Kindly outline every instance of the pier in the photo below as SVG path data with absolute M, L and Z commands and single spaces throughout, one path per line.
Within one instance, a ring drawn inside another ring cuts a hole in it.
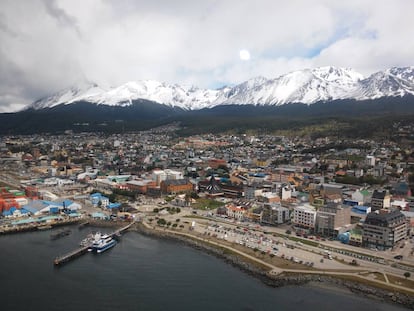
M 68 253 L 58 257 L 54 259 L 54 265 L 57 266 L 61 265 L 78 257 L 88 252 L 90 245 L 86 245 L 79 248 Z
M 89 245 L 82 246 L 61 256 L 55 258 L 53 262 L 55 266 L 59 266 L 72 260 L 79 257 L 84 254 L 87 253 L 89 248 L 90 248 L 91 244 L 87 244 Z M 109 235 L 113 237 L 118 237 L 124 232 L 130 228 L 135 222 L 136 221 L 133 221 L 127 225 L 108 234 Z
M 129 229 L 135 222 L 135 220 L 133 221 L 127 225 L 109 234 L 110 235 L 113 237 L 116 236 L 118 236 L 122 233 Z

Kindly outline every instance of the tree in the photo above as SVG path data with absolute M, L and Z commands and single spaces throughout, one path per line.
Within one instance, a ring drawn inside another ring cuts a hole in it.
M 168 223 L 164 220 L 166 219 L 161 218 L 159 220 L 158 218 L 157 224 L 161 226 L 163 226 L 167 224 Z
M 404 276 L 406 279 L 410 277 L 411 275 L 411 273 L 407 271 L 407 272 L 404 273 Z

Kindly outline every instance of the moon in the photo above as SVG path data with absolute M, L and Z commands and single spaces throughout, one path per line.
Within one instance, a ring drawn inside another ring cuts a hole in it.
M 250 60 L 250 52 L 248 50 L 244 49 L 243 49 L 239 51 L 239 55 L 240 59 L 241 60 L 245 61 Z

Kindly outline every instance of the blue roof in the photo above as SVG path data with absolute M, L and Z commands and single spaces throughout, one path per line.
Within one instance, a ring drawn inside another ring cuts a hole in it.
M 108 216 L 104 214 L 99 212 L 94 212 L 96 213 L 92 213 L 92 217 L 95 218 L 107 219 L 108 217 Z
M 74 202 L 68 199 L 66 199 L 62 202 L 62 206 L 68 207 L 69 206 L 74 203 Z
M 28 219 L 22 219 L 15 221 L 14 221 L 10 224 L 14 225 L 18 225 L 27 224 L 31 223 L 36 222 L 36 219 L 30 218 L 26 218 Z
M 26 205 L 21 208 L 22 211 L 26 211 L 30 213 L 34 214 L 38 212 L 38 210 L 29 205 Z
M 98 192 L 99 193 L 94 193 L 89 196 L 91 197 L 101 197 L 102 195 L 102 194 Z
M 57 204 L 51 201 L 43 200 L 38 200 L 41 201 L 44 205 L 48 205 Z
M 266 174 L 262 173 L 249 173 L 249 177 L 250 176 L 256 177 L 263 178 L 267 175 Z
M 3 216 L 10 216 L 13 214 L 9 211 L 3 211 L 2 215 L 3 213 Z
M 369 207 L 365 206 L 362 206 L 359 205 L 352 207 L 351 211 L 358 214 L 366 214 Z
M 358 202 L 354 200 L 348 199 L 344 199 L 343 202 L 343 204 L 347 205 L 352 206 L 358 205 Z
M 119 208 L 121 205 L 121 203 L 111 203 L 106 207 L 110 209 L 116 208 Z

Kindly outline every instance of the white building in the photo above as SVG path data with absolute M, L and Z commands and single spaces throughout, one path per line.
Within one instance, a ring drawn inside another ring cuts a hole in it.
M 176 171 L 169 169 L 165 169 L 164 172 L 166 173 L 167 179 L 168 180 L 175 180 L 182 179 L 184 178 L 182 172 Z
M 291 198 L 292 196 L 292 189 L 288 186 L 283 186 L 281 190 L 281 199 L 283 200 L 287 200 Z
M 226 207 L 226 212 L 228 217 L 235 219 L 240 221 L 244 219 L 244 216 L 246 212 L 246 210 L 238 206 L 236 206 L 233 204 L 228 204 Z
M 154 180 L 158 186 L 160 185 L 162 181 L 169 180 L 176 180 L 183 179 L 184 177 L 182 172 L 176 171 L 169 169 L 162 170 L 158 169 L 157 169 L 152 172 L 152 180 Z
M 375 156 L 369 155 L 367 155 L 366 158 L 366 164 L 370 166 L 375 166 L 376 159 Z
M 157 186 L 159 186 L 161 182 L 166 180 L 167 178 L 167 174 L 163 171 L 165 170 L 154 170 L 152 173 L 152 180 L 154 180 L 155 181 Z
M 316 215 L 317 213 L 314 207 L 310 205 L 301 205 L 295 207 L 294 206 L 292 223 L 295 225 L 302 227 L 309 228 L 315 228 L 316 219 Z

